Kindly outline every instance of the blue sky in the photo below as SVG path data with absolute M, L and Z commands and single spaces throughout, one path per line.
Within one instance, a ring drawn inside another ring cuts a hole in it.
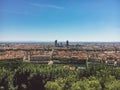
M 115 41 L 120 41 L 120 0 L 0 0 L 0 41 L 52 41 L 56 40 L 63 41 L 69 40 L 70 41 Z

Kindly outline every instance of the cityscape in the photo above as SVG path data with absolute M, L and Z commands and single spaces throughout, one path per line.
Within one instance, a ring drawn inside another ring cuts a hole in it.
M 120 0 L 0 0 L 0 90 L 120 90 L 120 12 Z
M 88 59 L 89 57 L 89 61 L 102 62 L 103 62 L 107 63 L 112 64 L 120 65 L 120 43 L 106 43 L 108 42 L 100 43 L 94 43 L 90 42 L 86 43 L 70 43 L 67 39 L 66 42 L 58 42 L 56 39 L 54 42 L 48 43 L 15 43 L 1 43 L 0 46 L 0 58 L 1 60 L 8 59 L 19 59 L 25 61 L 27 61 L 29 55 L 30 60 L 29 61 L 41 63 L 39 62 L 42 61 L 46 59 L 49 60 L 46 63 L 50 60 L 54 60 L 58 58 L 64 58 L 71 59 L 69 58 L 84 59 Z
M 61 42 L 57 40 L 53 41 L 55 42 L 26 42 L 1 42 L 0 45 L 0 74 L 2 78 L 0 80 L 0 89 L 3 90 L 54 90 L 58 90 L 59 87 L 60 89 L 61 90 L 92 90 L 104 90 L 102 89 L 109 90 L 119 90 L 120 76 L 120 43 L 118 42 L 71 42 L 68 40 L 64 41 L 66 42 Z M 110 80 L 108 83 L 107 81 L 103 82 L 103 80 L 107 80 L 105 79 Z M 73 86 L 77 84 L 77 82 L 79 86 Z M 109 84 L 110 86 L 112 81 L 112 87 L 110 87 Z M 61 85 L 60 86 L 57 84 L 61 83 Z M 105 74 L 107 76 L 101 76 Z M 100 81 L 99 78 L 103 78 Z M 94 80 L 97 83 L 93 83 Z M 86 84 L 91 86 L 85 86 Z M 5 78 L 9 80 L 6 81 Z M 70 79 L 74 80 L 76 81 L 70 81 L 72 80 Z M 10 78 L 12 79 L 10 81 L 9 78 Z M 46 81 L 41 81 L 41 80 L 45 80 Z M 5 74 L 5 76 L 2 75 Z M 108 85 L 105 84 L 107 83 Z M 11 85 L 9 86 L 6 85 Z M 101 85 L 106 85 L 104 86 Z

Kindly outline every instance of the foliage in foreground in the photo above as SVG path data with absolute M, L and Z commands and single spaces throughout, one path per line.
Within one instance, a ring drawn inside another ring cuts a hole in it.
M 92 66 L 88 69 L 86 69 L 80 70 L 81 69 L 70 70 L 70 68 L 65 68 L 64 65 L 54 65 L 36 64 L 17 62 L 19 61 L 15 62 L 2 62 L 0 66 L 0 90 L 119 90 L 120 86 L 120 69 L 116 69 L 112 67 L 109 67 L 105 65 L 90 65 Z

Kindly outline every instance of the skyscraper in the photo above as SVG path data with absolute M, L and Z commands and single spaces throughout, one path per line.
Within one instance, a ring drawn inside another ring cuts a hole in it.
M 66 44 L 66 46 L 69 46 L 69 41 L 67 39 Z
M 57 44 L 57 40 L 55 40 L 55 46 L 59 45 Z

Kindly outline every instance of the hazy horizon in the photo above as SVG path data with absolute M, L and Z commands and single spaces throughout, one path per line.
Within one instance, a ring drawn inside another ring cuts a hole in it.
M 61 41 L 65 41 L 67 40 L 77 42 L 75 41 L 82 42 L 120 42 L 120 11 L 119 13 L 120 5 L 120 1 L 118 0 L 0 0 L 0 29 L 0 42 L 30 42 L 28 41 L 37 42 L 43 41 L 41 42 L 48 41 L 47 42 L 56 40 Z

